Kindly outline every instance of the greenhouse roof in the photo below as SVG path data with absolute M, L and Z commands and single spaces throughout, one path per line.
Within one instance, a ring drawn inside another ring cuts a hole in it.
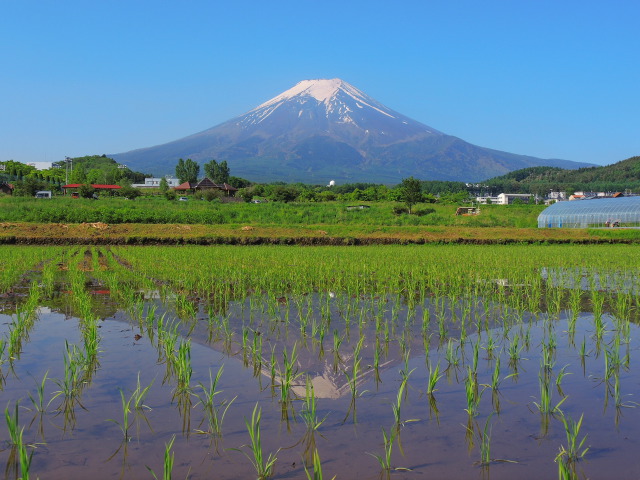
M 632 196 L 630 197 L 606 198 L 597 197 L 589 199 L 558 202 L 545 209 L 538 217 L 538 228 L 553 227 L 586 228 L 592 226 L 626 226 L 640 226 L 640 196 Z

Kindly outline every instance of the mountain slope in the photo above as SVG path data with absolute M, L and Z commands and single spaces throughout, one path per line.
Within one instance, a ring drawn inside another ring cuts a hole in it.
M 497 192 L 507 191 L 517 193 L 536 193 L 543 195 L 551 190 L 560 191 L 623 191 L 630 189 L 636 192 L 640 190 L 640 156 L 635 156 L 608 166 L 590 167 L 571 170 L 549 167 L 532 167 L 514 171 L 502 176 L 489 179 L 482 183 L 489 186 L 492 191 Z
M 234 175 L 261 181 L 283 180 L 322 183 L 329 180 L 395 183 L 408 176 L 427 179 L 476 181 L 530 166 L 547 165 L 576 168 L 586 164 L 559 160 L 546 160 L 478 147 L 409 118 L 388 108 L 341 79 L 326 80 L 306 80 L 243 115 L 204 131 L 163 145 L 112 155 L 116 160 L 133 168 L 163 173 L 172 171 L 179 158 L 188 158 L 203 163 L 213 158 L 227 161 Z

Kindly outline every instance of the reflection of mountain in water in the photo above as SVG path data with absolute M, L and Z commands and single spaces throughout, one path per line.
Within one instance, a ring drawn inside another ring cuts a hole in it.
M 202 299 L 191 298 L 188 305 L 177 301 L 180 295 L 169 292 L 139 292 L 135 300 L 136 308 L 123 309 L 104 288 L 89 285 L 87 289 L 92 295 L 94 312 L 101 319 L 109 318 L 129 324 L 144 336 L 157 336 L 154 332 L 144 331 L 148 327 L 146 319 L 152 310 L 156 319 L 164 317 L 164 323 L 179 322 L 176 332 L 194 342 L 220 352 L 227 357 L 240 361 L 256 375 L 266 377 L 276 385 L 281 384 L 280 372 L 284 370 L 283 357 L 293 358 L 296 380 L 291 390 L 298 396 L 304 396 L 306 377 L 311 379 L 316 397 L 337 399 L 351 393 L 355 350 L 360 339 L 359 366 L 355 381 L 357 387 L 370 380 L 379 378 L 382 372 L 397 367 L 410 357 L 425 355 L 426 348 L 437 349 L 453 337 L 457 343 L 461 336 L 474 334 L 480 328 L 501 327 L 514 312 L 508 307 L 492 302 L 485 304 L 482 298 L 426 297 L 423 304 L 410 309 L 401 296 L 361 297 L 356 298 L 334 293 L 329 297 L 311 293 L 301 301 L 299 296 L 281 297 L 274 301 L 261 295 L 221 305 Z M 76 316 L 71 295 L 65 291 L 58 291 L 50 298 L 43 298 L 41 305 L 67 316 Z M 510 285 L 504 282 L 497 287 L 509 290 L 510 295 L 524 294 L 527 285 Z M 521 311 L 517 315 L 520 320 L 528 321 L 537 317 Z M 340 343 L 338 351 L 334 351 L 334 343 Z M 461 347 L 456 354 L 464 355 Z
M 432 299 L 410 311 L 401 299 L 384 297 L 352 299 L 336 295 L 332 298 L 329 311 L 322 311 L 315 295 L 301 312 L 292 300 L 282 298 L 276 309 L 260 308 L 260 301 L 268 301 L 262 298 L 230 303 L 216 313 L 206 301 L 192 300 L 195 317 L 179 319 L 178 333 L 193 342 L 218 351 L 228 358 L 240 361 L 255 374 L 273 381 L 274 385 L 281 385 L 280 372 L 284 371 L 283 357 L 291 358 L 295 349 L 295 372 L 297 379 L 292 388 L 296 395 L 304 398 L 306 376 L 311 379 L 316 397 L 337 399 L 352 393 L 349 379 L 353 374 L 354 354 L 358 341 L 362 338 L 359 353 L 360 362 L 356 380 L 356 387 L 380 376 L 383 372 L 403 364 L 405 358 L 425 355 L 425 342 L 434 350 L 445 344 L 448 338 L 459 339 L 464 311 L 469 315 L 465 328 L 467 336 L 476 332 L 476 328 L 470 324 L 473 315 L 490 329 L 502 324 L 502 320 L 507 313 L 504 306 L 492 304 L 485 308 L 481 300 L 475 301 L 472 313 L 463 299 L 453 305 L 450 299 L 442 299 L 437 306 Z M 165 323 L 170 319 L 179 317 L 170 300 L 147 294 L 145 310 L 153 309 L 157 318 L 165 314 Z M 137 326 L 138 322 L 132 321 L 128 313 L 120 311 L 112 318 Z M 351 302 L 351 310 L 358 313 L 349 320 L 344 310 L 345 302 Z M 334 337 L 342 340 L 338 352 L 334 351 Z M 306 328 L 301 328 L 300 317 L 306 317 Z M 377 349 L 379 358 L 377 368 L 375 362 Z M 485 323 L 484 316 L 488 310 L 490 314 Z M 530 315 L 524 315 L 524 320 L 528 322 Z M 272 372 L 272 357 L 276 366 Z M 423 331 L 423 324 L 429 325 Z M 462 355 L 462 348 L 457 352 Z

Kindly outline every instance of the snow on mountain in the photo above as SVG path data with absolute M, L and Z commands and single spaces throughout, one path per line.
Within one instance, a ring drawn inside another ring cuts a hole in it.
M 576 168 L 586 165 L 562 160 L 547 160 L 497 151 L 473 145 L 423 124 L 392 110 L 342 79 L 305 80 L 244 114 L 205 131 L 162 145 L 114 155 L 115 159 L 141 171 L 167 173 L 172 172 L 179 158 L 188 158 L 203 163 L 213 158 L 227 161 L 233 174 L 257 181 L 277 180 L 325 183 L 333 178 L 338 181 L 396 183 L 409 176 L 425 179 L 454 180 L 475 182 L 527 166 L 547 165 Z
M 271 112 L 286 102 L 294 100 L 302 104 L 308 101 L 310 97 L 325 105 L 327 117 L 336 111 L 342 117 L 344 121 L 352 121 L 347 113 L 352 111 L 342 97 L 346 96 L 353 101 L 355 101 L 358 108 L 369 107 L 391 118 L 395 118 L 388 109 L 348 83 L 336 78 L 332 79 L 305 80 L 300 82 L 295 86 L 252 110 L 247 115 L 260 112 Z M 259 122 L 265 117 L 261 115 Z

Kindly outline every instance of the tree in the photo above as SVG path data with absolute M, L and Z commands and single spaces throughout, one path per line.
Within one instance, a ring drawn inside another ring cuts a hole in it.
M 142 195 L 142 193 L 139 189 L 129 186 L 128 186 L 121 188 L 119 191 L 119 196 L 126 198 L 130 200 L 134 200 L 138 197 Z
M 228 183 L 230 175 L 230 170 L 226 161 L 222 161 L 219 165 L 219 172 L 218 176 L 214 181 L 214 182 L 219 184 Z
M 219 167 L 219 165 L 215 159 L 213 159 L 203 165 L 205 174 L 206 176 L 207 177 L 215 183 L 217 183 L 215 179 L 217 175 Z
M 252 187 L 247 187 L 243 188 L 240 188 L 237 193 L 237 197 L 238 196 L 248 203 L 252 201 L 254 194 L 254 188 Z
M 421 181 L 412 177 L 408 177 L 410 178 L 403 179 L 400 185 L 401 199 L 407 206 L 410 215 L 412 212 L 412 206 L 423 201 L 423 197 L 421 189 Z
M 196 183 L 199 174 L 200 166 L 196 162 L 190 159 L 184 160 L 180 158 L 176 166 L 175 171 L 176 175 L 181 183 L 187 182 Z
M 13 195 L 18 196 L 34 196 L 36 192 L 42 190 L 48 189 L 45 183 L 36 179 L 32 177 L 26 177 L 24 181 L 14 182 L 14 188 Z
M 93 187 L 89 184 L 81 184 L 79 188 L 79 193 L 80 197 L 85 198 L 93 198 L 94 195 L 96 191 L 94 187 Z
M 73 167 L 73 171 L 71 173 L 69 177 L 69 182 L 72 184 L 82 184 L 87 182 L 87 176 L 85 167 L 82 165 L 78 165 Z
M 219 163 L 214 159 L 204 164 L 205 175 L 215 183 L 218 184 L 228 183 L 230 176 L 230 170 L 226 161 L 223 161 Z
M 164 177 L 160 180 L 159 187 L 160 192 L 164 194 L 165 193 L 169 190 L 169 186 L 167 181 L 165 177 Z
M 273 187 L 270 194 L 270 198 L 274 201 L 277 201 L 286 203 L 292 201 L 296 199 L 300 192 L 295 187 L 287 186 L 282 186 L 278 185 Z

